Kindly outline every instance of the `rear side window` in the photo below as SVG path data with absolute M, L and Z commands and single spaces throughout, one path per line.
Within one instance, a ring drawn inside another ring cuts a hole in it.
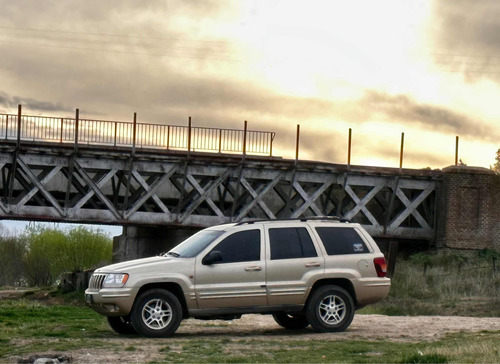
M 322 241 L 328 255 L 335 255 L 356 254 L 369 253 L 369 251 L 361 238 L 354 228 L 327 227 L 316 227 L 316 230 Z
M 310 236 L 306 228 L 274 228 L 269 230 L 270 245 L 271 255 L 271 260 L 290 259 L 308 257 L 316 257 L 317 254 Z

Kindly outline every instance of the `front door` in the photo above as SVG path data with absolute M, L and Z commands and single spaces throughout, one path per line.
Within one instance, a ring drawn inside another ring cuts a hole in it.
M 236 232 L 226 237 L 207 252 L 197 257 L 194 281 L 198 305 L 199 309 L 259 306 L 267 305 L 265 268 L 262 230 L 255 228 Z M 202 259 L 212 252 L 220 252 L 220 260 L 210 264 L 203 264 Z

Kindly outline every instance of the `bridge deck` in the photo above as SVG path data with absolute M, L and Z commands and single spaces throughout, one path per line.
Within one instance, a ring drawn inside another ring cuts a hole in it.
M 265 157 L 152 149 L 143 148 L 132 153 L 130 147 L 115 147 L 79 145 L 75 154 L 74 145 L 61 143 L 25 142 L 18 149 L 15 142 L 6 141 L 0 144 L 0 168 L 2 172 L 2 183 L 0 193 L 0 218 L 134 225 L 164 225 L 209 226 L 215 224 L 252 218 L 294 218 L 308 216 L 336 215 L 364 225 L 371 234 L 381 237 L 434 239 L 436 228 L 436 209 L 441 171 L 436 171 L 353 166 Z

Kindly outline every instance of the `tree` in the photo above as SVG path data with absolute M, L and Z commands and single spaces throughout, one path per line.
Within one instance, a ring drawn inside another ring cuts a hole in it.
M 496 161 L 494 165 L 491 168 L 492 170 L 498 174 L 500 174 L 500 149 L 498 149 L 496 153 L 495 161 Z
M 43 227 L 27 228 L 23 236 L 27 249 L 25 257 L 26 276 L 29 286 L 47 286 L 53 284 L 61 274 L 65 272 L 80 271 L 93 268 L 111 261 L 112 253 L 112 241 L 107 235 L 99 230 L 93 230 L 82 226 L 66 231 Z
M 0 286 L 19 286 L 23 284 L 25 279 L 25 273 L 23 261 L 26 253 L 26 247 L 21 240 L 15 237 L 6 237 L 0 236 Z

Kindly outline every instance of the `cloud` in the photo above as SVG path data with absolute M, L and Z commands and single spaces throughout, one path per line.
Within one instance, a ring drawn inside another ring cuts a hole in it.
M 54 103 L 54 102 L 36 100 L 31 98 L 27 98 L 16 96 L 11 96 L 4 92 L 0 91 L 0 105 L 8 109 L 9 111 L 16 108 L 20 104 L 24 107 L 26 107 L 30 110 L 41 111 L 45 111 L 66 112 L 71 109 L 59 102 Z
M 432 37 L 434 50 L 433 55 L 434 61 L 439 68 L 445 71 L 456 72 L 462 72 L 468 81 L 475 81 L 484 77 L 500 83 L 500 21 L 500 3 L 496 0 L 485 0 L 477 1 L 463 0 L 445 1 L 435 0 L 433 3 L 432 16 L 430 23 L 433 30 Z
M 373 90 L 368 90 L 360 101 L 360 106 L 372 112 L 381 114 L 386 120 L 408 124 L 418 124 L 436 131 L 447 133 L 454 133 L 460 136 L 467 136 L 476 139 L 485 140 L 496 143 L 500 135 L 498 129 L 493 129 L 482 122 L 471 117 L 454 111 L 448 108 L 441 106 L 420 103 L 408 95 L 393 95 Z

